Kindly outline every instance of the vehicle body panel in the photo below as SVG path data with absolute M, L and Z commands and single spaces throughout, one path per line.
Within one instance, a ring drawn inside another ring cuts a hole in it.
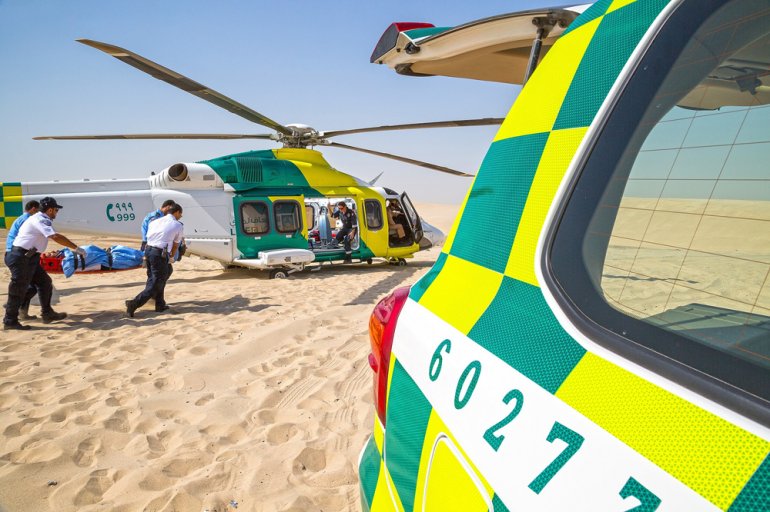
M 548 290 L 542 290 L 541 249 L 556 197 L 597 135 L 597 126 L 657 25 L 677 5 L 677 0 L 616 0 L 596 2 L 566 29 L 521 92 L 491 146 L 434 267 L 414 285 L 398 321 L 390 361 L 386 426 L 376 416 L 372 440 L 364 449 L 360 465 L 362 506 L 371 510 L 426 510 L 426 497 L 433 491 L 431 455 L 439 438 L 449 439 L 463 463 L 447 463 L 475 484 L 460 484 L 474 503 L 466 510 L 763 510 L 770 490 L 770 429 L 595 344 L 569 323 Z M 446 494 L 462 499 L 448 478 L 440 477 Z

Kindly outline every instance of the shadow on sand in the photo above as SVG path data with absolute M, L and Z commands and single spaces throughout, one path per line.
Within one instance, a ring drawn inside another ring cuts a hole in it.
M 124 309 L 106 311 L 93 314 L 70 314 L 64 321 L 44 326 L 46 329 L 61 330 L 75 328 L 82 328 L 96 330 L 110 330 L 129 325 L 149 326 L 159 324 L 165 324 L 184 320 L 181 315 L 190 313 L 226 315 L 238 311 L 257 312 L 277 305 L 275 304 L 259 304 L 251 305 L 251 300 L 240 295 L 235 296 L 221 301 L 195 301 L 181 302 L 171 306 L 171 310 L 161 313 L 154 312 L 152 301 L 137 311 L 134 318 L 126 317 Z

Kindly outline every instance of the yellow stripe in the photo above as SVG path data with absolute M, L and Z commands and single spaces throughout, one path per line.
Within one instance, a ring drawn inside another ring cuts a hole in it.
M 376 487 L 371 506 L 371 512 L 403 512 L 403 507 L 397 508 L 393 505 L 388 488 L 388 481 L 389 479 L 391 488 L 395 489 L 384 462 L 384 460 L 380 465 L 380 470 Z
M 323 187 L 334 187 L 357 186 L 358 184 L 352 176 L 332 168 L 320 152 L 313 150 L 301 148 L 280 148 L 272 151 L 277 159 L 290 161 L 298 167 L 310 186 L 314 188 Z
M 607 10 L 605 14 L 607 14 L 621 8 L 626 6 L 636 1 L 637 0 L 614 0 L 613 2 Z
M 4 202 L 0 202 L 0 217 L 5 217 L 5 206 Z
M 373 436 L 378 452 L 382 455 L 384 448 L 384 433 L 383 428 L 378 416 L 375 413 L 374 421 Z
M 486 503 L 482 500 L 477 487 L 468 477 L 461 465 L 457 463 L 453 456 L 446 456 L 433 459 L 428 490 L 428 510 L 459 510 L 471 512 L 478 511 L 487 511 Z M 452 441 L 462 454 L 464 458 L 482 484 L 487 495 L 491 501 L 494 491 L 491 486 L 484 478 L 457 441 L 439 415 L 433 410 L 430 417 L 424 438 L 415 494 L 414 510 L 423 510 L 423 496 L 426 484 L 427 475 L 434 443 L 440 434 L 444 434 Z M 450 501 L 451 505 L 441 503 L 442 496 Z
M 467 334 L 487 308 L 494 298 L 502 281 L 503 275 L 486 268 L 475 264 L 449 254 L 442 270 L 420 300 L 420 304 L 463 333 Z
M 726 510 L 770 451 L 770 443 L 718 417 L 591 353 L 587 353 L 558 390 L 556 396 L 718 507 Z
M 556 192 L 562 180 L 563 176 L 588 128 L 576 128 L 556 131 L 550 134 L 542 155 L 525 205 L 506 268 L 505 275 L 538 286 L 535 270 L 535 253 L 539 236 Z
M 566 43 L 560 39 L 548 53 L 548 65 L 539 67 L 522 90 L 497 134 L 495 141 L 518 136 L 551 131 L 573 78 L 587 48 L 592 39 L 601 19 L 601 17 L 580 27 L 566 36 Z
M 3 185 L 3 200 L 7 202 L 21 202 L 22 197 L 22 187 L 18 185 L 14 186 Z

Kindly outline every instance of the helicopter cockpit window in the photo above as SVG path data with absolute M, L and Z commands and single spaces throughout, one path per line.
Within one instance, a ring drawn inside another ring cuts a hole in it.
M 276 230 L 280 233 L 293 233 L 301 229 L 302 225 L 301 220 L 299 203 L 295 201 L 276 201 L 274 204 L 274 211 L 276 226 Z
M 367 226 L 370 231 L 377 231 L 383 227 L 383 221 L 382 208 L 380 202 L 375 199 L 366 199 L 364 202 Z
M 623 337 L 765 400 L 770 400 L 770 207 L 770 14 L 766 2 L 726 1 L 709 16 L 696 1 L 684 2 L 675 16 L 694 15 L 689 42 L 668 58 L 673 62 L 668 74 L 660 73 L 661 84 L 642 71 L 632 78 L 625 97 L 621 98 L 575 187 L 550 251 L 554 276 L 572 302 L 591 320 Z M 660 58 L 662 51 L 653 46 L 644 59 Z M 682 27 L 670 20 L 664 29 L 681 33 Z
M 270 229 L 268 210 L 268 206 L 262 202 L 250 202 L 242 204 L 241 209 L 242 228 L 245 233 L 251 235 L 260 235 L 268 233 Z
M 316 210 L 316 206 L 312 204 L 305 204 L 305 222 L 308 230 L 317 229 L 317 224 L 316 217 L 317 219 Z

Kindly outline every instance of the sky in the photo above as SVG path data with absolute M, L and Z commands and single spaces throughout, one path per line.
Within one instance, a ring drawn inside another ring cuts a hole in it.
M 0 0 L 0 154 L 0 182 L 144 177 L 177 162 L 191 162 L 244 151 L 279 147 L 270 141 L 32 141 L 33 136 L 120 133 L 266 133 L 270 131 L 153 78 L 101 52 L 74 41 L 79 38 L 89 38 L 126 48 L 245 104 L 281 124 L 302 123 L 324 131 L 389 124 L 505 116 L 519 91 L 518 86 L 444 77 L 406 77 L 368 60 L 382 32 L 394 21 L 426 21 L 438 26 L 453 26 L 489 16 L 560 3 L 536 0 L 470 2 L 466 0 L 380 1 L 343 0 L 278 2 L 235 0 L 204 1 Z M 475 174 L 496 132 L 496 127 L 469 127 L 362 134 L 338 137 L 336 141 L 420 159 Z M 368 181 L 384 171 L 378 185 L 406 191 L 420 202 L 460 203 L 471 180 L 347 150 L 323 147 L 323 154 L 333 167 Z

